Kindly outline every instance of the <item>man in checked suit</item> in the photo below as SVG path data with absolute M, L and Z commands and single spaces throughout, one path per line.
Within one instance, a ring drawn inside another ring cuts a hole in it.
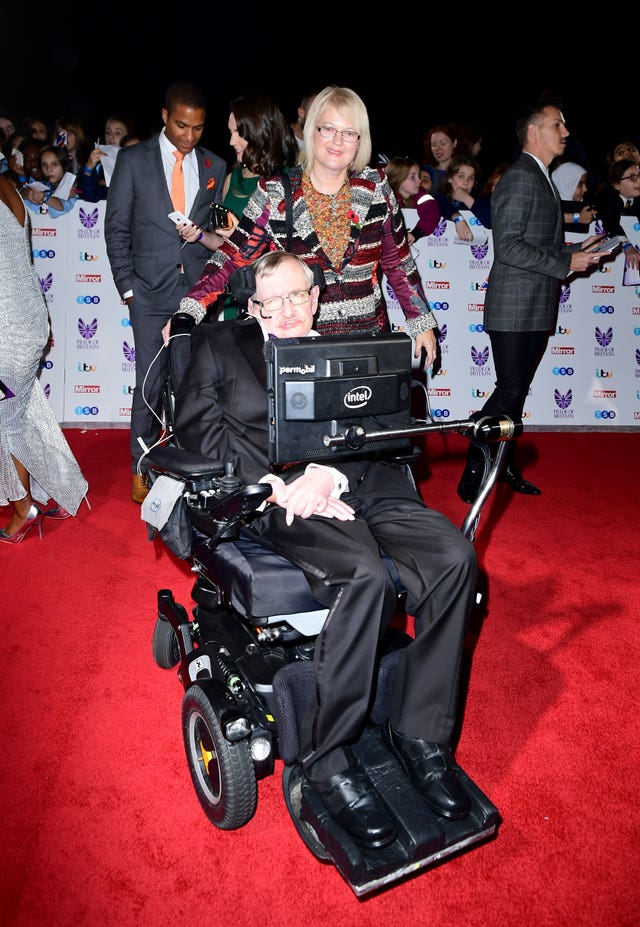
M 167 376 L 167 352 L 161 350 L 163 344 L 161 329 L 169 317 L 178 310 L 181 299 L 197 281 L 210 254 L 197 237 L 208 222 L 210 203 L 221 202 L 227 166 L 223 159 L 199 145 L 205 123 L 206 101 L 200 87 L 186 81 L 178 81 L 168 88 L 162 115 L 164 128 L 159 134 L 119 151 L 107 198 L 105 229 L 107 251 L 115 284 L 129 310 L 136 350 L 136 380 L 132 404 L 130 442 L 133 477 L 131 495 L 134 502 L 142 502 L 147 492 L 144 468 L 140 461 L 144 451 L 138 441 L 139 436 L 148 448 L 159 438 L 162 388 Z M 171 199 L 172 175 L 176 160 L 174 150 L 183 156 L 184 212 L 192 224 L 177 227 L 167 216 L 177 208 Z
M 529 388 L 556 325 L 561 282 L 571 273 L 588 271 L 602 257 L 584 250 L 597 241 L 596 235 L 575 246 L 564 244 L 560 198 L 549 177 L 548 167 L 554 159 L 563 155 L 568 133 L 560 107 L 552 102 L 539 101 L 524 108 L 516 120 L 516 133 L 522 152 L 499 181 L 492 196 L 492 226 L 494 257 L 488 280 L 484 309 L 484 327 L 490 338 L 496 374 L 495 389 L 475 417 L 500 413 L 520 420 Z M 476 500 L 482 480 L 484 461 L 481 451 L 470 445 L 465 468 L 458 486 L 458 494 L 468 504 Z M 521 476 L 514 463 L 514 445 L 511 441 L 501 478 L 517 492 L 535 496 L 541 491 Z

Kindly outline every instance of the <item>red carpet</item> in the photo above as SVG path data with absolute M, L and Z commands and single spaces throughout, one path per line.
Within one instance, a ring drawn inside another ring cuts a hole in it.
M 524 474 L 544 490 L 539 498 L 518 497 L 501 485 L 484 509 L 475 544 L 488 586 L 487 608 L 479 621 L 457 760 L 499 809 L 503 819 L 495 839 L 374 896 L 359 900 L 334 868 L 316 860 L 300 840 L 288 816 L 281 793 L 280 772 L 259 784 L 258 812 L 244 829 L 220 832 L 203 815 L 192 787 L 182 744 L 180 713 L 182 688 L 173 672 L 158 669 L 150 652 L 158 588 L 169 587 L 187 607 L 192 580 L 188 567 L 146 536 L 139 508 L 129 501 L 128 432 L 68 430 L 68 438 L 90 483 L 91 511 L 83 504 L 76 519 L 46 524 L 42 543 L 32 531 L 20 545 L 0 548 L 6 636 L 2 651 L 0 814 L 0 924 L 15 927 L 123 927 L 197 921 L 244 927 L 417 924 L 433 927 L 601 927 L 635 927 L 639 921 L 640 784 L 638 546 L 640 439 L 637 433 L 529 433 L 521 441 Z M 467 509 L 454 494 L 466 445 L 462 438 L 429 437 L 422 487 L 425 500 L 461 524 Z

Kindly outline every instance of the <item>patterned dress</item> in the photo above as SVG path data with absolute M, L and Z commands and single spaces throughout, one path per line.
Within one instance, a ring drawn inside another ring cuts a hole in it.
M 11 210 L 0 199 L 0 506 L 24 498 L 25 492 L 12 460 L 12 455 L 25 466 L 31 477 L 31 494 L 36 501 L 45 504 L 51 499 L 74 515 L 89 487 L 68 445 L 38 378 L 43 353 L 49 338 L 48 311 L 31 258 L 30 224 L 27 211 L 22 227 Z
M 346 187 L 332 196 L 314 193 L 308 203 L 304 190 L 310 189 L 299 167 L 289 171 L 292 191 L 293 230 L 289 249 L 284 187 L 281 177 L 261 178 L 232 235 L 209 259 L 198 281 L 180 302 L 180 311 L 190 313 L 199 323 L 216 303 L 233 271 L 252 262 L 268 250 L 289 250 L 312 266 L 319 265 L 323 272 L 325 285 L 320 294 L 319 308 L 314 328 L 322 335 L 365 335 L 389 329 L 386 304 L 379 281 L 384 273 L 405 315 L 407 332 L 413 337 L 438 325 L 429 307 L 415 263 L 409 248 L 404 221 L 396 199 L 382 169 L 366 168 L 358 174 L 351 174 Z M 320 229 L 313 223 L 320 220 Z

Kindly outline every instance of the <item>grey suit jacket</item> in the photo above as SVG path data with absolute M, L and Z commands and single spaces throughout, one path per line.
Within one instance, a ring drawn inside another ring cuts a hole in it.
M 510 331 L 553 331 L 556 325 L 561 281 L 566 278 L 570 268 L 571 253 L 579 249 L 580 245 L 565 245 L 560 202 L 537 162 L 528 154 L 522 153 L 516 162 L 509 167 L 495 188 L 491 203 L 494 256 L 485 295 L 484 324 L 485 330 Z
M 211 252 L 198 243 L 187 244 L 183 250 L 174 225 L 167 217 L 173 209 L 165 177 L 159 143 L 159 134 L 151 138 L 119 151 L 107 197 L 105 228 L 107 252 L 116 286 L 120 294 L 133 290 L 136 302 L 140 305 L 162 304 L 169 300 L 178 282 L 182 264 L 189 288 L 196 282 Z M 227 167 L 224 159 L 197 145 L 196 150 L 200 183 L 189 217 L 198 226 L 207 227 L 210 202 L 221 202 Z

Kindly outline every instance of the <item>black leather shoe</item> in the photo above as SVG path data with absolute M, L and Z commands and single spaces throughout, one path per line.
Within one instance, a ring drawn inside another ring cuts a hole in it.
M 527 495 L 537 495 L 541 494 L 541 490 L 533 484 L 522 477 L 520 473 L 512 466 L 507 466 L 502 472 L 499 479 L 510 486 L 516 492 Z
M 354 766 L 345 771 L 332 776 L 327 780 L 318 783 L 306 778 L 306 784 L 320 796 L 327 810 L 338 825 L 350 834 L 356 842 L 366 847 L 377 848 L 388 845 L 396 839 L 396 828 L 385 809 L 380 798 L 361 772 Z
M 458 495 L 464 502 L 470 504 L 476 501 L 478 495 L 482 484 L 484 473 L 484 466 L 482 463 L 478 464 L 471 464 L 467 463 L 457 488 Z
M 383 728 L 383 739 L 389 749 L 396 757 L 410 781 L 436 814 L 449 819 L 456 820 L 466 817 L 470 810 L 470 799 L 459 782 L 449 747 L 396 732 L 387 720 Z

